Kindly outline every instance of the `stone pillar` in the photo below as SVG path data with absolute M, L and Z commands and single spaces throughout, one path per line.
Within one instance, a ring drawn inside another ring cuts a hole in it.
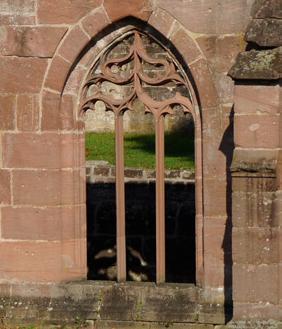
M 281 149 L 282 145 L 281 134 L 281 49 L 281 37 L 279 33 L 282 21 L 281 11 L 278 10 L 278 1 L 273 1 L 255 1 L 253 8 L 253 20 L 249 25 L 246 37 L 251 49 L 256 42 L 256 48 L 240 54 L 237 59 L 229 74 L 236 81 L 235 90 L 234 106 L 235 116 L 234 123 L 235 149 L 232 166 L 232 213 L 233 295 L 234 319 L 282 319 L 281 286 L 281 247 L 282 243 L 281 216 L 282 201 L 281 192 Z M 269 51 L 259 47 L 270 47 Z

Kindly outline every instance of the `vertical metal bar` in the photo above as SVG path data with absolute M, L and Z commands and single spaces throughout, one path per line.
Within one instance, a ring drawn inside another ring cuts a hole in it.
M 164 168 L 164 115 L 159 115 L 161 116 L 156 117 L 155 123 L 155 127 L 156 135 L 155 133 L 156 149 L 156 261 L 157 265 L 156 274 L 156 282 L 159 283 L 165 282 L 165 191 Z
M 117 232 L 117 278 L 118 282 L 126 281 L 126 252 L 125 229 L 125 199 L 124 176 L 124 157 L 123 124 L 123 117 L 121 113 L 117 113 L 115 120 L 115 140 L 116 162 L 116 216 L 117 224 L 116 222 Z

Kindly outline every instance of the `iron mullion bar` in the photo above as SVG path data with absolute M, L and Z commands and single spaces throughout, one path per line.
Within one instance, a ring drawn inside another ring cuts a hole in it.
M 117 243 L 117 278 L 118 282 L 122 282 L 126 281 L 126 252 L 125 229 L 125 199 L 124 176 L 124 150 L 123 127 L 123 118 L 122 113 L 117 113 L 115 120 L 115 140 L 116 162 L 116 203 L 117 237 L 116 235 Z
M 156 124 L 155 128 L 156 134 L 155 133 L 156 147 L 156 261 L 157 265 L 156 274 L 156 282 L 161 283 L 165 282 L 165 194 L 164 159 L 164 116 L 160 115 L 155 120 Z

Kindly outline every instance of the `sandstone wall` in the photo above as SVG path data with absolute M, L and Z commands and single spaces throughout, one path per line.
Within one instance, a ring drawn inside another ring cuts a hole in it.
M 219 303 L 229 303 L 232 290 L 231 219 L 231 177 L 229 169 L 234 146 L 233 137 L 233 95 L 234 83 L 227 73 L 239 52 L 244 50 L 246 45 L 243 36 L 250 18 L 251 0 L 182 0 L 123 1 L 109 0 L 57 0 L 2 0 L 0 4 L 0 66 L 1 70 L 0 89 L 0 250 L 0 281 L 59 282 L 86 278 L 87 269 L 86 258 L 85 164 L 84 147 L 84 123 L 78 112 L 81 86 L 95 58 L 108 42 L 112 41 L 116 36 L 112 31 L 119 27 L 113 23 L 130 15 L 146 22 L 157 30 L 174 45 L 187 66 L 187 72 L 193 90 L 194 104 L 199 114 L 195 123 L 197 132 L 196 137 L 196 278 L 198 286 L 220 293 Z M 241 133 L 235 132 L 238 142 L 241 138 L 253 148 L 253 139 L 275 146 L 276 136 L 272 129 L 272 121 L 263 121 L 269 128 L 266 134 L 260 135 L 252 121 L 252 116 L 248 114 L 242 121 Z

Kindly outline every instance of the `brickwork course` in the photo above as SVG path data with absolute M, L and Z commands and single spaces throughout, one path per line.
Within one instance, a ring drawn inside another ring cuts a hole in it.
M 68 323 L 73 326 L 87 322 L 88 328 L 160 328 L 170 326 L 177 328 L 281 328 L 282 310 L 282 196 L 281 45 L 282 7 L 281 0 L 87 0 L 1 0 L 0 5 L 0 314 L 0 324 L 8 328 L 21 323 L 59 324 Z M 87 281 L 86 182 L 84 139 L 85 123 L 79 108 L 83 83 L 101 51 L 123 33 L 135 25 L 147 31 L 155 30 L 163 47 L 177 53 L 189 80 L 196 115 L 195 120 L 196 284 L 187 286 L 146 283 L 135 285 Z

